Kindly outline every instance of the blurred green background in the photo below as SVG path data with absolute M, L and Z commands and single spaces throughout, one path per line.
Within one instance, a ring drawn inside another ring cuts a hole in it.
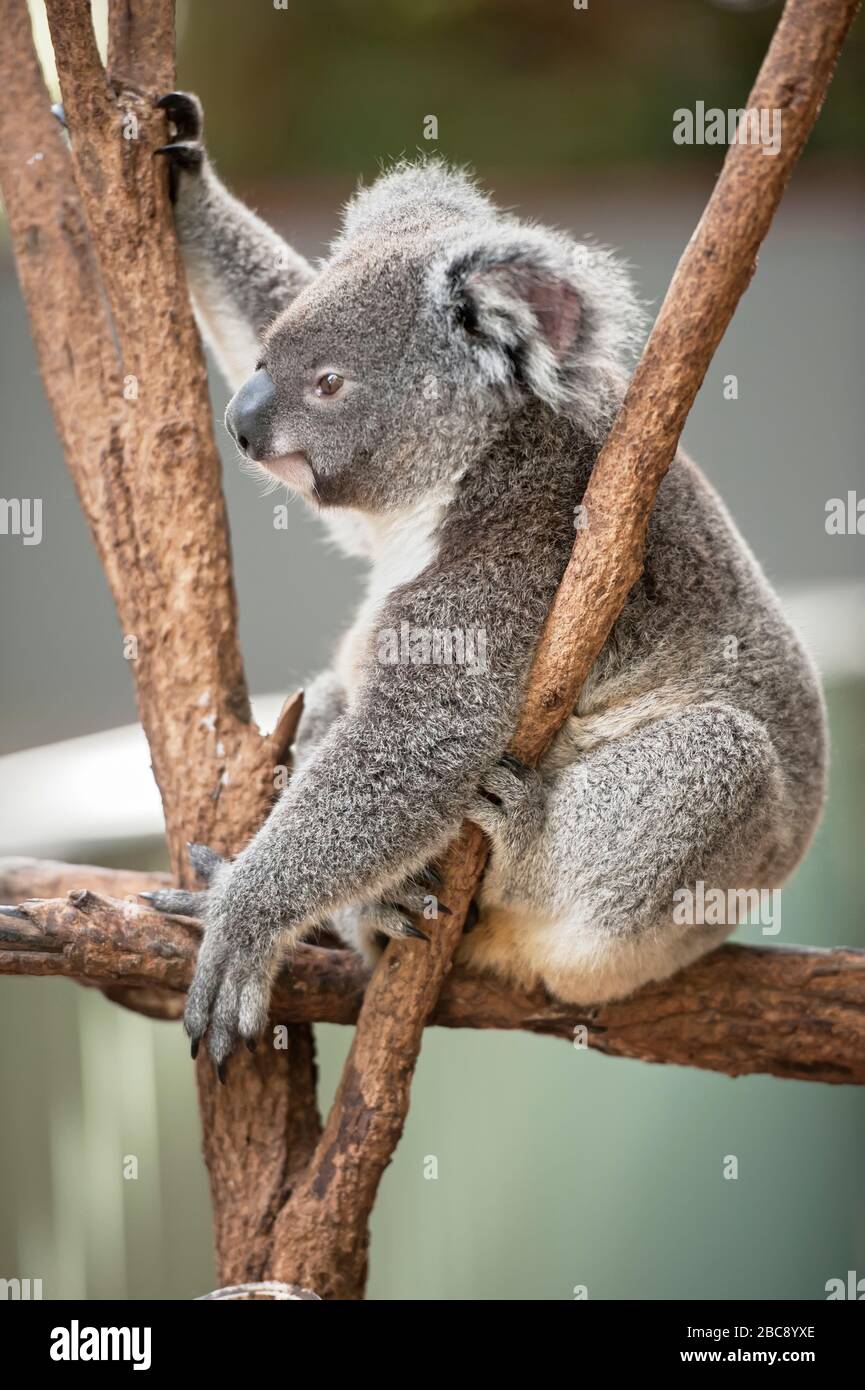
M 452 158 L 491 170 L 559 176 L 564 169 L 706 164 L 716 168 L 718 151 L 709 146 L 675 147 L 670 140 L 671 111 L 697 102 L 726 109 L 743 105 L 780 13 L 780 4 L 708 3 L 704 0 L 594 0 L 581 12 L 568 0 L 448 0 L 331 0 L 325 7 L 293 0 L 281 15 L 266 3 L 238 4 L 236 0 L 189 0 L 182 10 L 181 79 L 200 94 L 219 96 L 208 103 L 208 134 L 227 174 L 253 178 L 281 177 L 288 169 L 306 174 L 374 172 L 378 159 L 423 147 L 422 117 L 439 115 L 439 145 Z M 865 52 L 860 34 L 853 34 L 832 89 L 832 99 L 809 147 L 808 159 L 837 162 L 862 150 L 865 109 Z
M 565 0 L 287 0 L 189 0 L 179 7 L 178 82 L 202 95 L 210 149 L 226 179 L 308 254 L 321 254 L 358 176 L 373 177 L 382 159 L 424 148 L 475 166 L 505 205 L 621 248 L 647 301 L 656 306 L 711 189 L 723 151 L 672 144 L 675 108 L 743 105 L 781 7 L 693 0 L 592 0 L 584 11 Z M 823 1298 L 826 1279 L 865 1269 L 865 1097 L 857 1090 L 757 1078 L 740 1079 L 603 1058 L 548 1038 L 428 1031 L 405 1136 L 383 1183 L 373 1227 L 370 1297 L 381 1299 L 570 1299 L 579 1284 L 594 1298 Z M 863 25 L 853 31 L 820 122 L 764 249 L 757 275 L 717 355 L 687 427 L 686 442 L 716 484 L 822 660 L 829 702 L 834 761 L 828 812 L 808 859 L 784 892 L 782 943 L 864 945 L 865 677 L 863 538 L 825 535 L 825 500 L 864 488 L 861 370 L 865 308 L 862 268 Z M 0 1277 L 42 1278 L 45 1298 L 188 1298 L 214 1287 L 208 1207 L 191 1066 L 179 1026 L 148 1023 L 67 982 L 0 979 Z M 68 740 L 134 722 L 135 710 L 115 617 L 52 431 L 7 246 L 0 260 L 0 494 L 44 498 L 45 536 L 38 548 L 0 537 L 0 753 L 0 849 L 146 867 L 165 862 L 156 831 L 128 832 L 120 803 L 98 821 L 68 775 Z M 224 451 L 247 665 L 254 691 L 286 691 L 323 665 L 357 598 L 361 572 L 322 545 L 314 518 L 294 507 L 288 532 L 274 532 L 270 509 Z M 321 1104 L 329 1102 L 350 1034 L 320 1026 Z M 723 400 L 723 376 L 738 375 L 739 400 Z M 214 409 L 221 415 L 228 392 L 214 375 Z M 736 1182 L 721 1176 L 727 1154 L 740 1160 Z M 123 1179 L 125 1156 L 138 1157 L 139 1178 Z M 72 808 L 59 830 L 52 812 L 58 799 Z M 427 116 L 438 119 L 438 140 L 423 139 Z

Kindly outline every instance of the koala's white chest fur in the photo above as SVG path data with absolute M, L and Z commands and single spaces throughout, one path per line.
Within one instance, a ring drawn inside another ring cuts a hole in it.
M 431 562 L 436 552 L 436 532 L 452 494 L 444 493 L 426 498 L 413 506 L 383 515 L 354 512 L 328 517 L 331 531 L 340 544 L 354 554 L 363 554 L 372 562 L 366 595 L 351 628 L 342 640 L 337 653 L 335 667 L 351 703 L 351 692 L 357 687 L 363 662 L 376 659 L 376 651 L 382 636 L 379 617 L 383 604 L 394 590 L 416 578 Z

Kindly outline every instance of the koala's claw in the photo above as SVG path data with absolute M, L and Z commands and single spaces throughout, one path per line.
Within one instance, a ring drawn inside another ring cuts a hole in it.
M 442 876 L 438 869 L 434 864 L 430 863 L 415 876 L 416 881 L 426 887 L 440 887 L 443 882 Z
M 138 896 L 146 901 L 156 910 L 166 914 L 198 918 L 202 916 L 206 906 L 207 894 L 203 891 L 192 891 L 172 888 L 139 893 Z
M 364 940 L 375 943 L 377 952 L 383 950 L 389 940 L 405 940 L 410 938 L 420 940 L 430 945 L 431 938 L 423 931 L 406 915 L 407 909 L 399 904 L 383 901 L 363 908 Z
M 228 1060 L 242 1041 L 252 1053 L 267 1023 L 270 994 L 270 968 L 250 962 L 243 949 L 226 950 L 206 934 L 193 980 L 188 993 L 183 1025 L 192 1043 L 193 1057 L 197 1054 L 201 1040 L 206 1036 L 208 1053 L 223 1081 Z
M 203 133 L 203 109 L 199 100 L 194 94 L 180 91 L 172 91 L 159 98 L 155 103 L 156 108 L 165 111 L 169 119 L 175 126 L 177 140 L 183 142 L 200 141 Z
M 203 152 L 202 147 L 189 142 L 175 142 L 155 149 L 153 154 L 166 156 L 169 160 L 169 197 L 172 204 L 177 202 L 180 185 L 180 175 L 182 171 L 189 173 L 198 172 L 203 162 Z
M 172 164 L 188 171 L 197 169 L 203 161 L 203 151 L 201 146 L 193 142 L 186 142 L 176 141 L 154 149 L 154 155 L 163 155 L 170 157 Z
M 517 776 L 523 780 L 531 776 L 533 769 L 510 752 L 505 752 L 498 761 L 505 766 Z
M 372 912 L 379 906 L 386 910 L 393 909 L 400 913 L 422 915 L 430 905 L 430 899 L 435 898 L 435 915 L 452 916 L 451 909 L 439 901 L 435 892 L 442 885 L 443 879 L 437 868 L 431 864 L 412 875 L 392 890 L 388 897 L 382 900 L 381 904 L 373 905 Z
M 404 919 L 402 925 L 403 935 L 413 938 L 422 940 L 428 944 L 432 943 L 429 935 L 417 927 L 408 919 Z
M 154 150 L 154 154 L 166 157 L 169 162 L 169 195 L 172 203 L 176 203 L 179 190 L 181 172 L 197 175 L 205 160 L 204 146 L 201 142 L 203 130 L 203 113 L 199 100 L 190 93 L 172 92 L 163 96 L 155 103 L 156 107 L 165 111 L 176 132 L 174 140 Z
M 148 902 L 154 909 L 167 914 L 201 918 L 207 905 L 207 890 L 186 890 L 178 887 L 139 893 L 138 896 Z M 216 869 L 226 862 L 216 851 L 203 844 L 188 843 L 187 848 L 189 862 L 199 878 L 209 884 Z

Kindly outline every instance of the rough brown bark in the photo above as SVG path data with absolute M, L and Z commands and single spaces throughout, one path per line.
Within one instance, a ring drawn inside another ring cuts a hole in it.
M 299 705 L 290 706 L 273 737 L 262 738 L 252 722 L 239 647 L 228 529 L 201 350 L 167 202 L 164 169 L 151 152 L 168 137 L 163 114 L 153 109 L 153 96 L 174 84 L 173 6 L 162 0 L 112 5 L 109 50 L 143 87 L 115 92 L 100 64 L 87 0 L 48 0 L 48 15 L 71 139 L 69 146 L 51 112 L 33 47 L 26 0 L 0 0 L 4 45 L 0 83 L 0 178 L 22 287 L 49 403 L 116 605 L 123 635 L 138 644 L 130 669 L 163 803 L 171 864 L 181 882 L 188 876 L 185 842 L 198 839 L 231 854 L 259 826 L 273 797 L 274 764 L 282 763 Z M 299 1025 L 289 1050 L 239 1058 L 231 1087 L 218 1088 L 207 1065 L 198 1066 L 205 1149 L 213 1197 L 220 1283 L 258 1279 L 265 1255 L 275 1183 L 283 1199 L 318 1132 L 312 1035 Z
M 550 999 L 543 990 L 525 991 L 454 966 L 426 1022 L 448 1027 L 517 1030 L 558 1037 L 612 1056 L 703 1068 L 733 1076 L 757 1073 L 831 1083 L 865 1084 L 865 951 L 842 948 L 831 950 L 727 945 L 665 982 L 648 986 L 626 1001 L 585 1009 Z M 199 935 L 196 923 L 169 918 L 135 903 L 73 889 L 70 897 L 24 903 L 13 917 L 0 908 L 0 974 L 65 977 L 101 987 L 152 988 L 181 1001 L 192 975 Z M 276 980 L 272 1010 L 273 1023 L 356 1022 L 370 977 L 354 952 L 302 945 Z M 33 861 L 31 885 L 37 888 L 58 878 L 58 865 L 40 866 Z M 88 870 L 63 865 L 62 879 L 82 883 Z M 267 1266 L 269 1271 L 283 1259 L 278 1244 Z M 274 1174 L 280 1172 L 281 1153 L 272 1153 Z M 0 860 L 0 890 L 10 881 Z M 111 887 L 109 871 L 102 871 L 104 891 Z M 341 1149 L 333 1162 L 343 1162 Z
M 108 0 L 109 13 L 107 70 L 116 86 L 136 86 L 143 92 L 169 90 L 174 81 L 175 18 L 175 0 L 153 0 L 144 6 L 134 0 Z
M 757 144 L 731 146 L 712 198 L 680 262 L 616 422 L 594 468 L 584 499 L 589 525 L 577 533 L 573 555 L 541 637 L 512 751 L 529 763 L 536 762 L 569 713 L 641 569 L 646 528 L 657 490 L 675 453 L 682 428 L 716 347 L 753 272 L 757 252 L 821 105 L 859 0 L 788 0 L 747 105 L 783 111 L 781 154 L 768 159 Z M 466 912 L 485 865 L 487 847 L 477 827 L 466 825 L 446 862 L 442 895 L 455 914 L 438 925 L 432 950 L 412 943 L 387 951 L 368 988 L 335 1101 L 304 1181 L 276 1224 L 274 1276 L 309 1284 L 329 1297 L 352 1297 L 365 1278 L 368 1238 L 367 1221 L 380 1179 L 401 1136 L 424 1026 L 449 970 Z

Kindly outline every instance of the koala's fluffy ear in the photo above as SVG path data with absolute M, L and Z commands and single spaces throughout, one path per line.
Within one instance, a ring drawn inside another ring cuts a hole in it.
M 457 252 L 446 271 L 449 306 L 455 331 L 467 335 L 479 366 L 492 384 L 522 384 L 557 408 L 567 400 L 567 376 L 578 342 L 584 313 L 578 286 L 565 257 L 554 257 L 542 247 L 504 241 L 499 245 L 482 244 Z
M 435 268 L 432 287 L 435 311 L 465 346 L 484 385 L 528 389 L 553 407 L 576 415 L 591 433 L 602 431 L 609 423 L 623 388 L 626 356 L 642 319 L 625 271 L 605 249 L 578 245 L 565 235 L 521 223 L 499 223 L 454 245 Z

